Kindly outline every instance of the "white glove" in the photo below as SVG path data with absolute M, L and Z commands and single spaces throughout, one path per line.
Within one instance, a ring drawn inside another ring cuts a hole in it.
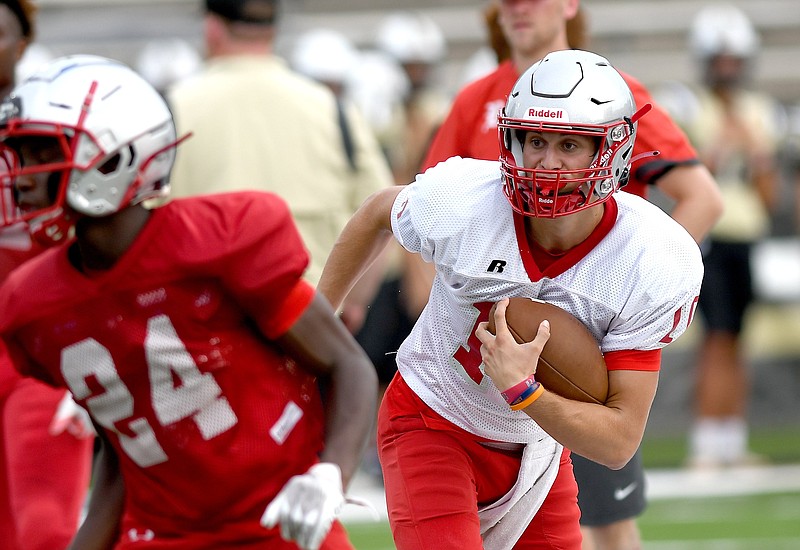
M 55 414 L 50 424 L 49 429 L 50 435 L 56 436 L 65 431 L 69 433 L 78 439 L 85 439 L 96 435 L 89 415 L 87 411 L 73 400 L 71 393 L 67 391 L 58 406 Z
M 295 541 L 298 546 L 304 550 L 317 550 L 325 539 L 333 523 L 345 502 L 343 493 L 341 471 L 337 464 L 330 463 L 318 463 L 310 468 L 307 473 L 292 477 L 267 507 L 261 519 L 261 525 L 270 529 L 280 522 L 282 538 L 288 541 Z

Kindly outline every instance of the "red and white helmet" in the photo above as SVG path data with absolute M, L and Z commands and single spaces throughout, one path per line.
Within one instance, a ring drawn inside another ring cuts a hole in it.
M 504 191 L 514 210 L 527 216 L 549 218 L 571 214 L 608 200 L 628 179 L 638 118 L 650 109 L 650 104 L 637 112 L 632 93 L 622 77 L 605 58 L 593 53 L 579 50 L 554 51 L 524 72 L 516 82 L 503 109 L 497 117 Z M 590 167 L 579 170 L 550 170 L 523 168 L 522 138 L 527 131 L 562 133 L 597 137 L 598 148 Z M 581 184 L 570 193 L 564 191 L 565 186 L 574 184 L 577 179 Z
M 170 110 L 161 95 L 145 80 L 130 68 L 116 61 L 97 56 L 80 55 L 59 58 L 44 66 L 19 85 L 0 103 L 0 165 L 2 226 L 6 226 L 23 220 L 29 223 L 32 234 L 44 241 L 57 242 L 66 237 L 72 213 L 95 217 L 107 216 L 134 204 L 153 198 L 165 196 L 169 192 L 168 178 L 175 158 L 176 130 Z M 53 204 L 45 209 L 23 212 L 15 204 L 15 182 L 20 175 L 50 173 L 49 186 Z M 25 138 L 51 138 L 63 151 L 63 161 L 24 167 L 14 146 Z

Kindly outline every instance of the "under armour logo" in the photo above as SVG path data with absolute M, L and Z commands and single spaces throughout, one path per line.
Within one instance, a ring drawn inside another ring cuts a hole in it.
M 130 528 L 127 533 L 128 538 L 131 542 L 148 541 L 152 541 L 155 537 L 154 532 L 150 529 L 138 530 L 135 528 Z
M 502 273 L 507 263 L 505 260 L 492 260 L 486 272 L 491 272 Z

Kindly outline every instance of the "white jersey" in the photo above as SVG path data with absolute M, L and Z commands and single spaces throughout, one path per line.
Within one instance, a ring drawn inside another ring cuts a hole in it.
M 549 436 L 524 412 L 511 410 L 489 378 L 483 374 L 478 340 L 474 333 L 479 322 L 487 319 L 491 304 L 505 297 L 521 296 L 539 299 L 557 305 L 581 320 L 595 337 L 603 353 L 621 350 L 652 350 L 661 348 L 683 333 L 691 321 L 704 272 L 699 249 L 687 232 L 664 212 L 640 197 L 619 191 L 606 204 L 606 215 L 592 236 L 541 273 L 534 262 L 526 240 L 521 216 L 513 212 L 503 192 L 498 162 L 455 157 L 426 171 L 399 194 L 392 208 L 392 229 L 397 240 L 408 250 L 435 264 L 437 272 L 426 308 L 397 353 L 398 370 L 415 393 L 436 412 L 468 432 L 497 441 L 532 443 Z

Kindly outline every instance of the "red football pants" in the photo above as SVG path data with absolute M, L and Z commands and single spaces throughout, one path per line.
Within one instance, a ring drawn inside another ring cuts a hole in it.
M 0 467 L 0 538 L 3 550 L 64 550 L 76 532 L 89 483 L 93 445 L 92 438 L 80 440 L 66 433 L 56 436 L 48 434 L 48 427 L 65 392 L 50 387 L 30 379 L 20 379 L 0 402 Z
M 508 492 L 515 483 L 520 468 L 521 452 L 503 451 L 481 445 L 477 438 L 453 425 L 426 406 L 408 387 L 397 374 L 386 392 L 379 411 L 378 424 L 378 443 L 385 484 L 390 523 L 397 550 L 483 550 L 477 509 L 496 500 Z M 581 550 L 577 489 L 569 453 L 566 449 L 561 458 L 560 469 L 552 488 L 540 509 L 514 548 L 522 550 Z

